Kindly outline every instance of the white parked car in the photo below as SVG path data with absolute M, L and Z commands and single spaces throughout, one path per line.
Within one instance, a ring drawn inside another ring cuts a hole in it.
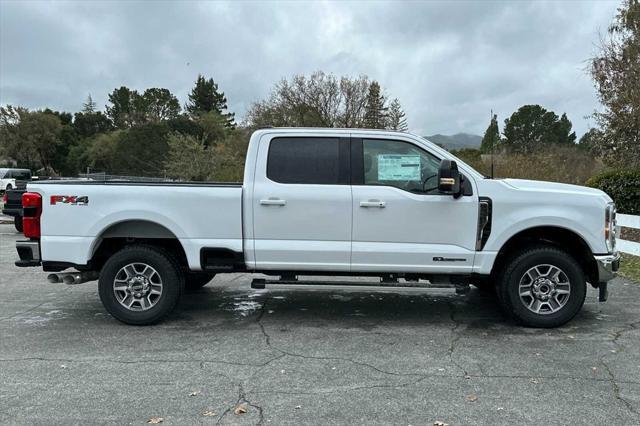
M 30 169 L 4 168 L 0 168 L 0 191 L 4 192 L 8 190 L 17 188 L 16 181 L 30 181 L 32 177 Z
M 601 300 L 606 300 L 607 282 L 613 278 L 620 262 L 615 246 L 615 208 L 610 196 L 599 190 L 571 185 L 513 179 L 489 179 L 433 143 L 412 134 L 384 131 L 345 129 L 270 129 L 257 130 L 251 137 L 242 184 L 61 181 L 30 183 L 23 199 L 25 241 L 18 242 L 19 266 L 42 266 L 52 282 L 76 283 L 98 279 L 99 294 L 105 307 L 114 317 L 128 324 L 147 324 L 159 321 L 175 308 L 184 287 L 204 286 L 215 274 L 243 271 L 273 275 L 280 278 L 254 280 L 253 287 L 282 283 L 310 283 L 296 280 L 298 276 L 380 276 L 380 286 L 420 286 L 449 285 L 463 292 L 471 284 L 496 293 L 506 313 L 527 326 L 555 327 L 572 319 L 583 306 L 588 284 L 600 289 Z M 337 286 L 358 285 L 362 280 L 337 282 Z M 330 284 L 318 279 L 311 284 Z M 72 267 L 78 272 L 61 272 Z

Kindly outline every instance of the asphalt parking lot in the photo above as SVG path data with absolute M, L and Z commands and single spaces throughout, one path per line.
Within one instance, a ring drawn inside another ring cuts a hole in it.
M 15 234 L 12 225 L 0 225 L 0 424 L 141 424 L 161 417 L 164 424 L 376 424 L 431 425 L 438 421 L 452 425 L 475 424 L 640 424 L 640 285 L 619 279 L 611 284 L 609 303 L 598 304 L 593 290 L 582 313 L 567 326 L 549 331 L 517 327 L 502 316 L 494 300 L 474 289 L 466 296 L 447 291 L 406 290 L 399 292 L 373 290 L 283 289 L 251 290 L 249 276 L 242 274 L 220 276 L 202 290 L 186 296 L 170 320 L 153 327 L 127 327 L 106 314 L 99 301 L 95 282 L 74 286 L 46 283 L 46 272 L 13 267 Z

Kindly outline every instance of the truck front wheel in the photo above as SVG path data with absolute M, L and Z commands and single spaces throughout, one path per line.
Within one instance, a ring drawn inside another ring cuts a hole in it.
M 563 250 L 550 246 L 536 246 L 519 252 L 510 258 L 498 276 L 498 280 L 501 304 L 506 313 L 522 324 L 528 326 L 546 328 L 556 327 L 564 324 L 573 318 L 583 306 L 586 294 L 586 282 L 583 270 L 573 257 Z
M 127 246 L 109 258 L 101 270 L 99 281 L 99 292 L 100 298 L 106 310 L 115 318 L 125 323 L 133 325 L 146 325 L 156 323 L 165 317 L 175 308 L 184 289 L 184 276 L 181 268 L 177 261 L 169 252 L 157 247 L 141 245 Z

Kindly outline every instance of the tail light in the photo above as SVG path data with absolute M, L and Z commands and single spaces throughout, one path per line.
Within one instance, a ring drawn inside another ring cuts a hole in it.
M 27 192 L 22 195 L 23 217 L 23 233 L 25 237 L 38 239 L 41 235 L 40 219 L 42 212 L 42 198 L 40 194 Z
M 8 194 L 5 192 L 2 199 L 3 200 L 3 204 L 7 204 L 8 202 Z

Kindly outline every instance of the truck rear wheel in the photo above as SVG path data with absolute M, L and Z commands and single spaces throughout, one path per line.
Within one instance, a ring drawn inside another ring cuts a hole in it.
M 500 302 L 506 313 L 522 324 L 527 326 L 545 328 L 557 327 L 564 324 L 573 318 L 583 306 L 586 294 L 586 280 L 581 266 L 567 252 L 551 246 L 538 246 L 521 251 L 512 257 L 505 265 L 498 277 Z
M 175 258 L 168 252 L 160 248 L 142 245 L 135 245 L 124 248 L 110 257 L 103 267 L 99 279 L 99 292 L 100 298 L 106 310 L 115 318 L 127 324 L 136 325 L 145 325 L 157 323 L 165 317 L 175 308 L 184 289 L 184 275 L 180 266 Z
M 16 230 L 21 233 L 23 232 L 23 221 L 21 216 L 18 216 L 14 217 L 14 225 Z

